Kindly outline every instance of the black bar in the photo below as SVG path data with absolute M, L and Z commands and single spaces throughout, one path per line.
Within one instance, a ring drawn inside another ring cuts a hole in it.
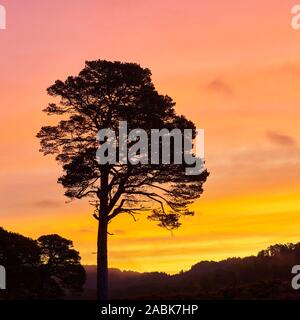
M 1 315 L 6 315 L 7 319 L 75 319 L 86 319 L 90 320 L 97 319 L 163 319 L 213 319 L 216 317 L 231 317 L 228 319 L 243 319 L 246 317 L 264 318 L 269 319 L 274 316 L 285 319 L 298 313 L 300 309 L 300 302 L 296 300 L 292 301 L 227 301 L 223 300 L 217 301 L 182 300 L 178 301 L 155 301 L 112 301 L 108 302 L 86 301 L 0 301 L 0 319 L 6 319 Z M 134 307 L 134 313 L 130 312 Z

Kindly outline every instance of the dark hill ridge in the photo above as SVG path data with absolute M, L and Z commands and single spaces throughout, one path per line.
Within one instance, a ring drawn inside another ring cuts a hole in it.
M 272 246 L 265 250 L 259 252 L 257 256 L 251 256 L 243 258 L 230 258 L 218 262 L 210 261 L 202 261 L 192 266 L 190 270 L 174 275 L 158 272 L 142 273 L 130 271 L 121 271 L 117 269 L 110 269 L 110 281 L 111 297 L 115 299 L 183 299 L 187 298 L 196 299 L 300 299 L 300 291 L 292 290 L 291 283 L 292 276 L 291 271 L 293 266 L 300 263 L 300 243 L 284 245 L 280 244 Z M 85 287 L 84 298 L 94 298 L 96 293 L 96 266 L 86 266 L 87 276 L 87 281 Z

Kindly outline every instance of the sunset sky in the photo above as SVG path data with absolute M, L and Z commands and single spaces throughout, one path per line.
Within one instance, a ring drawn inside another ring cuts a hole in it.
M 63 80 L 69 75 L 76 75 L 84 66 L 85 60 L 103 59 L 136 62 L 151 69 L 154 83 L 159 92 L 170 95 L 176 102 L 176 110 L 195 122 L 198 128 L 205 128 L 205 159 L 210 175 L 201 198 L 193 206 L 196 216 L 183 219 L 181 228 L 171 233 L 158 227 L 141 215 L 135 224 L 130 216 L 120 216 L 110 224 L 110 231 L 115 234 L 109 237 L 109 267 L 142 271 L 164 271 L 173 273 L 187 268 L 201 260 L 219 260 L 227 257 L 250 255 L 274 243 L 300 242 L 300 32 L 291 28 L 291 8 L 297 1 L 281 0 L 172 1 L 88 0 L 0 0 L 7 10 L 7 30 L 0 30 L 0 97 L 1 109 L 0 132 L 0 203 L 1 227 L 35 238 L 42 234 L 57 233 L 72 240 L 82 256 L 84 264 L 96 264 L 96 222 L 92 216 L 92 209 L 85 200 L 68 203 L 61 185 L 55 183 L 62 170 L 52 157 L 44 157 L 39 151 L 39 141 L 34 137 L 41 127 L 52 121 L 41 111 L 51 100 L 45 90 L 57 79 Z

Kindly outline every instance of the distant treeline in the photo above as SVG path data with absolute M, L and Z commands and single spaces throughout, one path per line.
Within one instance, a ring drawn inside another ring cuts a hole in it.
M 112 298 L 119 299 L 183 299 L 187 298 L 194 299 L 296 299 L 300 298 L 300 291 L 294 290 L 291 286 L 291 280 L 293 276 L 291 273 L 292 267 L 300 263 L 300 243 L 295 244 L 279 244 L 271 246 L 265 250 L 259 252 L 257 256 L 251 256 L 243 258 L 229 258 L 220 262 L 208 261 L 203 261 L 196 264 L 188 271 L 177 274 L 172 276 L 165 273 L 153 272 L 155 273 L 140 273 L 115 269 L 110 269 L 110 293 Z M 87 279 L 84 296 L 86 298 L 95 298 L 95 282 L 96 270 L 94 266 L 86 266 L 87 274 Z
M 190 270 L 174 275 L 159 272 L 141 273 L 130 271 L 121 271 L 117 269 L 110 269 L 109 275 L 110 281 L 110 298 L 115 299 L 300 299 L 300 290 L 294 290 L 291 285 L 291 281 L 294 275 L 290 272 L 294 265 L 300 265 L 300 243 L 296 244 L 278 244 L 261 251 L 257 255 L 243 258 L 230 258 L 218 262 L 210 261 L 202 261 L 192 266 Z M 78 252 L 74 250 L 72 242 L 56 234 L 42 236 L 35 240 L 16 233 L 9 232 L 0 227 L 0 264 L 6 268 L 6 290 L 0 290 L 0 299 L 96 299 L 96 266 L 89 266 L 83 267 L 80 263 L 80 257 Z

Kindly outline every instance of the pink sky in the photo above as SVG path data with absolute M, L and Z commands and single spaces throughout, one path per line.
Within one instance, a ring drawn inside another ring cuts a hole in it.
M 62 187 L 56 184 L 60 169 L 53 159 L 44 157 L 38 152 L 39 146 L 35 135 L 41 126 L 51 121 L 41 111 L 49 101 L 45 89 L 57 79 L 62 79 L 81 70 L 85 60 L 101 59 L 137 62 L 152 70 L 154 83 L 160 92 L 170 95 L 177 103 L 176 110 L 196 122 L 197 126 L 205 129 L 205 149 L 207 166 L 211 174 L 202 198 L 195 205 L 197 216 L 185 220 L 182 229 L 175 232 L 173 236 L 142 218 L 134 225 L 128 217 L 121 218 L 112 225 L 115 235 L 110 238 L 110 266 L 150 271 L 156 269 L 174 272 L 183 269 L 202 259 L 220 259 L 228 256 L 252 254 L 274 242 L 299 241 L 300 213 L 299 195 L 300 161 L 299 137 L 300 95 L 300 31 L 293 30 L 290 25 L 293 1 L 160 1 L 80 1 L 0 0 L 7 10 L 7 30 L 0 32 L 0 86 L 1 110 L 0 143 L 1 147 L 0 178 L 1 223 L 5 228 L 34 237 L 47 233 L 58 233 L 72 239 L 83 257 L 83 263 L 95 263 L 96 223 L 91 217 L 91 209 L 84 201 L 65 204 Z

